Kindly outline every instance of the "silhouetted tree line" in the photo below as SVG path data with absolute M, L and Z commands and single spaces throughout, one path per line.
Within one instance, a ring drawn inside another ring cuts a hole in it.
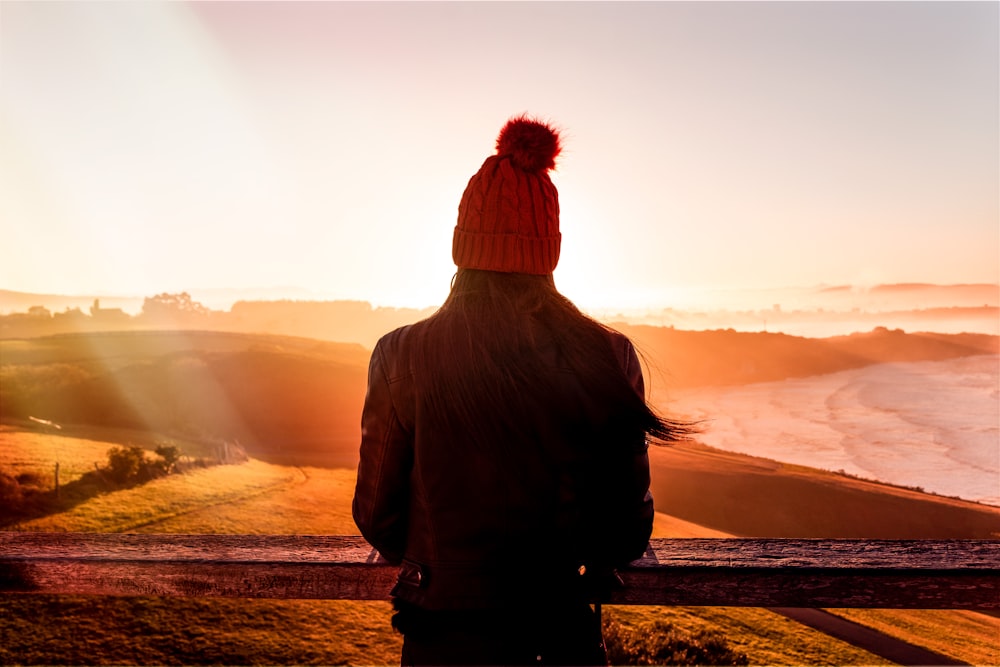
M 141 312 L 133 316 L 118 308 L 103 308 L 96 299 L 87 314 L 77 307 L 54 313 L 42 306 L 31 306 L 27 312 L 0 316 L 0 338 L 26 338 L 44 335 L 79 332 L 148 330 L 153 329 L 184 329 L 293 335 L 334 341 L 359 343 L 371 347 L 383 332 L 425 317 L 432 309 L 374 308 L 370 303 L 359 301 L 238 301 L 227 311 L 213 310 L 196 301 L 187 292 L 177 293 L 163 293 L 144 299 Z

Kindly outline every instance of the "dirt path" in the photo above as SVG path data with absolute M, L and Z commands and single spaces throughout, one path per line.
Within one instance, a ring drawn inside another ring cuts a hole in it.
M 769 610 L 849 643 L 900 665 L 914 666 L 919 665 L 964 665 L 968 664 L 895 638 L 863 625 L 836 616 L 820 609 L 802 608 L 769 608 Z

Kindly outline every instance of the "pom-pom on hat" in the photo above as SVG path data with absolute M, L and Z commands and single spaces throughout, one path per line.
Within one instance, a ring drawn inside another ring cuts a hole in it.
M 544 275 L 552 273 L 557 264 L 560 251 L 559 213 L 558 194 L 548 175 L 561 149 L 558 132 L 548 125 L 524 115 L 510 119 L 500 131 L 496 144 L 497 154 L 487 158 L 479 170 L 470 180 L 459 204 L 458 219 L 453 238 L 453 259 L 458 267 L 513 273 Z

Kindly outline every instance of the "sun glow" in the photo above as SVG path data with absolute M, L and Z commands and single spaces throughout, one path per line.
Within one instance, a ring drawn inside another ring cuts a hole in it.
M 420 308 L 441 302 L 452 274 L 451 235 L 461 191 L 487 155 L 505 118 L 528 111 L 563 128 L 565 148 L 555 175 L 562 207 L 563 251 L 556 277 L 565 292 L 586 307 L 679 306 L 698 290 L 720 286 L 769 287 L 880 282 L 1000 283 L 1000 167 L 997 160 L 997 6 L 993 3 L 714 3 L 556 4 L 541 12 L 529 4 L 177 3 L 2 3 L 0 27 L 0 222 L 9 248 L 2 270 L 3 287 L 20 291 L 149 295 L 166 291 L 292 285 L 312 293 Z M 547 35 L 498 63 L 514 26 Z

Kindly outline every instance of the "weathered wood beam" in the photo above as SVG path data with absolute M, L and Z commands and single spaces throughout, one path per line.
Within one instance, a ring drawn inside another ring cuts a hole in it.
M 728 538 L 724 539 L 652 539 L 646 555 L 621 573 L 626 587 L 612 592 L 606 602 L 617 604 L 715 606 L 1000 609 L 1000 540 L 849 540 Z M 1 533 L 0 538 L 0 592 L 11 593 L 386 600 L 397 570 L 383 561 L 360 536 L 98 534 L 90 533 Z

